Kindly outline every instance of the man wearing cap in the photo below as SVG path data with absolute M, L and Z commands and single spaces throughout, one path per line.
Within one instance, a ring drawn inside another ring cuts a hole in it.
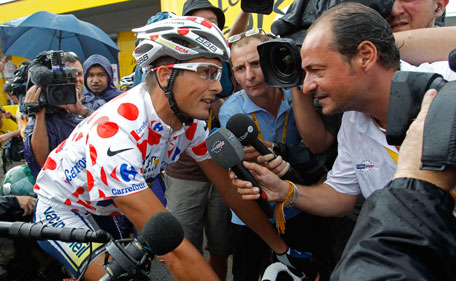
M 185 236 L 202 254 L 203 250 L 203 229 L 207 238 L 207 244 L 205 248 L 209 253 L 209 263 L 220 279 L 225 281 L 227 272 L 227 259 L 231 252 L 230 245 L 231 227 L 230 222 L 231 214 L 229 209 L 224 202 L 220 194 L 210 182 L 198 165 L 184 152 L 176 163 L 166 168 L 165 180 L 166 188 L 167 209 L 174 214 L 183 225 Z M 184 3 L 183 16 L 196 16 L 205 18 L 216 24 L 222 31 L 225 21 L 223 12 L 206 0 L 189 0 Z M 211 119 L 207 127 L 215 127 L 217 112 L 223 102 L 222 98 L 211 103 Z M 231 94 L 233 87 L 227 74 L 228 83 L 223 83 L 223 73 L 221 81 L 223 91 L 217 95 L 227 96 Z M 229 70 L 225 61 L 224 69 Z

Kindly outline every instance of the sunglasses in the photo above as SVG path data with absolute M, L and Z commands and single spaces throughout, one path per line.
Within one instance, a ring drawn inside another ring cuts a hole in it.
M 248 37 L 260 34 L 274 38 L 277 36 L 270 32 L 266 32 L 264 29 L 260 28 L 255 28 L 246 31 L 242 33 L 236 34 L 232 36 L 228 37 L 227 42 L 230 44 L 234 43 L 240 40 L 244 37 Z
M 164 67 L 178 69 L 193 71 L 199 74 L 200 78 L 207 80 L 215 81 L 220 79 L 222 75 L 222 67 L 212 63 L 206 63 L 200 62 L 202 63 L 183 63 L 177 64 L 163 65 Z M 156 71 L 159 67 L 155 67 L 152 71 Z

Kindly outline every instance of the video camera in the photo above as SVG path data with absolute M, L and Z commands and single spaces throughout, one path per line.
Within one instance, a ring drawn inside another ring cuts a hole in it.
M 25 61 L 15 70 L 14 74 L 14 78 L 11 85 L 12 89 L 12 94 L 19 98 L 22 96 L 25 96 L 27 88 L 28 69 L 30 65 L 30 62 L 26 61 Z
M 456 81 L 447 82 L 441 75 L 434 73 L 417 72 L 397 71 L 392 80 L 388 110 L 386 136 L 387 142 L 391 145 L 401 145 L 406 135 L 407 130 L 420 111 L 422 100 L 426 91 L 430 89 L 436 89 L 438 94 L 433 101 L 425 120 L 423 140 L 422 163 L 421 169 L 436 170 L 445 170 L 446 166 L 456 166 L 456 100 L 454 96 L 456 92 Z M 452 70 L 456 72 L 456 48 L 449 54 L 449 62 Z
M 38 103 L 25 103 L 25 114 L 32 115 L 40 111 L 44 107 L 51 109 L 57 105 L 72 104 L 76 103 L 76 88 L 74 82 L 77 76 L 77 70 L 72 67 L 66 67 L 62 60 L 64 52 L 60 50 L 54 51 L 55 50 L 40 52 L 34 60 L 28 65 L 23 65 L 16 71 L 13 83 L 13 94 L 17 95 L 24 94 L 28 89 L 34 85 L 39 86 L 42 90 Z M 17 85 L 15 91 L 14 85 Z

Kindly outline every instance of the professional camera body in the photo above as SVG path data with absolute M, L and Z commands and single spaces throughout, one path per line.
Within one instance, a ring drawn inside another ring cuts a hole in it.
M 274 34 L 282 36 L 281 38 L 265 42 L 258 46 L 258 50 L 260 55 L 260 64 L 264 74 L 266 84 L 272 87 L 287 88 L 301 85 L 304 78 L 304 74 L 301 68 L 300 48 L 307 31 L 313 22 L 323 13 L 330 8 L 344 2 L 356 2 L 361 3 L 374 9 L 379 12 L 385 19 L 391 12 L 394 0 L 308 0 L 304 1 L 294 1 L 287 10 L 286 14 L 274 21 L 271 26 L 271 30 Z M 254 6 L 260 7 L 260 4 Z
M 56 105 L 73 104 L 77 101 L 76 90 L 74 82 L 77 76 L 77 70 L 72 67 L 66 67 L 62 61 L 64 52 L 60 50 L 55 51 L 51 50 L 42 52 L 33 60 L 31 64 L 19 69 L 13 82 L 13 85 L 17 81 L 18 86 L 17 90 L 18 94 L 25 93 L 23 86 L 26 82 L 26 90 L 35 85 L 39 86 L 42 90 L 38 103 L 25 103 L 25 114 L 32 115 L 38 112 L 43 108 L 54 109 Z M 14 93 L 14 87 L 13 87 L 13 95 Z
M 456 166 L 456 81 L 447 82 L 441 75 L 434 73 L 417 72 L 397 71 L 392 80 L 388 110 L 386 136 L 387 142 L 391 145 L 401 145 L 406 135 L 407 130 L 420 111 L 422 100 L 426 91 L 430 89 L 435 89 L 439 92 L 434 99 L 427 114 L 424 126 L 422 161 L 421 168 L 431 170 L 445 170 L 447 166 Z M 450 66 L 454 72 L 456 69 L 456 49 L 450 53 Z
M 303 81 L 304 75 L 303 71 L 301 67 L 300 46 L 292 39 L 288 38 L 278 38 L 262 43 L 257 47 L 260 58 L 260 65 L 264 75 L 265 83 L 271 87 L 284 88 L 290 88 L 296 86 L 301 85 Z

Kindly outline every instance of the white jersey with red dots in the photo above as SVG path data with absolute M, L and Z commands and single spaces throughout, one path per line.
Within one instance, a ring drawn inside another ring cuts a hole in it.
M 67 139 L 51 152 L 37 179 L 34 191 L 41 197 L 70 206 L 75 211 L 85 211 L 100 215 L 119 215 L 120 211 L 111 200 L 111 196 L 124 196 L 138 192 L 149 187 L 148 182 L 160 173 L 160 170 L 177 161 L 181 152 L 185 150 L 189 156 L 198 162 L 210 158 L 206 148 L 205 141 L 208 134 L 204 121 L 196 120 L 189 126 L 183 126 L 179 131 L 174 131 L 159 118 L 154 108 L 150 97 L 143 83 L 111 101 L 105 105 L 79 124 Z

